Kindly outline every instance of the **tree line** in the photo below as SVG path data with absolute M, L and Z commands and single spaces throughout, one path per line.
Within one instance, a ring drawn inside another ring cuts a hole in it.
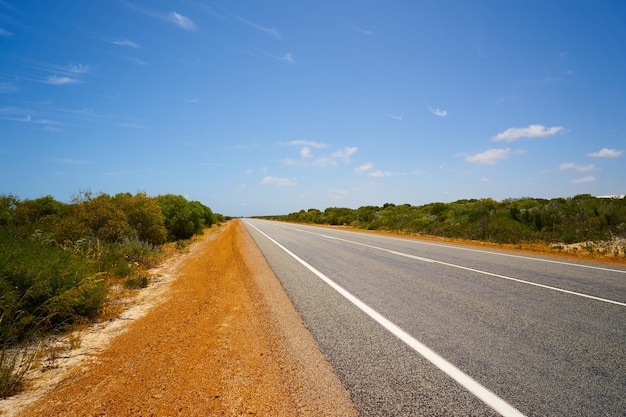
M 448 203 L 436 202 L 420 206 L 387 203 L 382 206 L 362 206 L 356 209 L 337 207 L 332 207 L 321 210 L 313 208 L 278 216 L 263 216 L 272 219 L 292 222 L 334 225 L 345 225 L 368 230 L 383 230 L 502 243 L 540 242 L 569 244 L 578 242 L 610 240 L 616 237 L 626 238 L 626 198 L 597 198 L 587 194 L 567 198 L 544 199 L 531 197 L 496 201 L 490 198 L 478 199 L 465 199 Z

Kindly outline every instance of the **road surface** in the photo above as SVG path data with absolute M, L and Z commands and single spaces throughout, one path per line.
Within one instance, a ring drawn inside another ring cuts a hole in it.
M 358 410 L 363 416 L 449 416 L 488 415 L 531 416 L 626 416 L 626 268 L 475 248 L 300 225 L 245 219 L 246 225 L 324 354 L 334 368 Z

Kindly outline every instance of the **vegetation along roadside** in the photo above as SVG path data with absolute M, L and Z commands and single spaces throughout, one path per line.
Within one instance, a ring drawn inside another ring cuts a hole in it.
M 116 314 L 115 308 L 107 303 L 107 295 L 118 289 L 133 289 L 148 286 L 146 270 L 158 264 L 162 259 L 164 245 L 170 243 L 182 248 L 183 242 L 223 219 L 221 215 L 213 213 L 210 208 L 196 201 L 189 201 L 182 196 L 170 194 L 151 197 L 143 193 L 122 193 L 112 196 L 102 193 L 95 195 L 90 192 L 82 192 L 68 204 L 60 202 L 49 196 L 31 200 L 22 200 L 12 195 L 0 195 L 0 398 L 10 395 L 19 390 L 23 376 L 38 355 L 37 341 L 50 334 L 65 331 L 103 316 Z
M 363 206 L 356 209 L 337 207 L 327 208 L 323 211 L 313 208 L 284 215 L 260 217 L 274 220 L 335 226 L 348 226 L 360 229 L 391 232 L 494 244 L 513 248 L 580 256 L 626 263 L 626 198 L 622 196 L 600 198 L 584 194 L 568 198 L 543 199 L 531 197 L 498 201 L 489 198 L 460 200 L 448 203 L 437 202 L 418 206 L 408 204 L 396 205 L 388 202 L 382 206 Z

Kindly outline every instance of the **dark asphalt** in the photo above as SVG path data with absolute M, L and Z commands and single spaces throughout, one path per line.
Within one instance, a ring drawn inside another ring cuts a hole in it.
M 524 256 L 457 246 L 305 226 L 246 219 L 247 227 L 264 254 L 308 328 L 349 392 L 358 410 L 365 416 L 476 416 L 499 415 L 495 411 L 363 312 L 256 229 L 260 230 L 442 357 L 524 415 L 531 416 L 626 416 L 626 269 L 598 264 L 564 262 L 554 258 Z M 546 286 L 540 287 L 506 278 L 522 280 Z

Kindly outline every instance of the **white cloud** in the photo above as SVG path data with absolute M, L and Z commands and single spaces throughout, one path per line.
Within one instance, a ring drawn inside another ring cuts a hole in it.
M 331 154 L 331 158 L 336 159 L 340 159 L 344 161 L 344 162 L 348 162 L 350 161 L 350 157 L 358 151 L 358 147 L 350 147 L 346 146 L 341 150 L 335 152 Z
M 428 109 L 435 115 L 440 117 L 444 117 L 447 116 L 447 110 L 441 110 L 438 108 L 434 109 L 429 106 L 428 105 Z
M 44 82 L 48 84 L 55 85 L 63 85 L 79 83 L 80 81 L 77 79 L 69 77 L 64 76 L 60 76 L 52 75 L 54 76 L 49 76 Z
M 303 159 L 311 158 L 312 157 L 312 153 L 310 148 L 307 146 L 306 146 L 301 150 L 300 154 Z
M 617 158 L 621 156 L 623 154 L 623 150 L 611 149 L 607 148 L 603 148 L 599 150 L 600 151 L 585 154 L 587 157 L 602 158 Z
M 167 15 L 168 16 L 168 20 L 185 30 L 191 31 L 196 29 L 196 25 L 191 19 L 176 12 L 172 12 Z
M 559 165 L 559 170 L 572 170 L 578 172 L 587 172 L 592 171 L 598 169 L 593 164 L 583 165 L 567 162 L 568 163 L 563 163 Z
M 570 180 L 572 184 L 581 184 L 586 183 L 595 182 L 595 177 L 593 176 L 587 176 L 583 177 Z
M 282 56 L 272 54 L 265 52 L 261 50 L 258 50 L 258 52 L 269 57 L 292 64 L 296 64 L 295 60 L 290 52 L 286 53 Z
M 402 116 L 398 115 L 394 115 L 389 113 L 386 113 L 388 117 L 392 118 L 392 119 L 400 121 L 401 119 L 402 121 Z
M 321 167 L 336 166 L 339 162 L 346 163 L 350 163 L 350 156 L 357 152 L 359 148 L 347 146 L 340 150 L 334 152 L 329 155 L 325 155 L 318 157 L 314 157 L 311 147 L 318 148 L 324 147 L 327 145 L 314 142 L 298 140 L 287 143 L 287 145 L 304 145 L 300 152 L 300 159 L 292 158 L 285 159 L 281 162 L 285 165 L 298 166 L 296 165 Z
M 287 53 L 281 58 L 280 59 L 287 62 L 288 62 L 292 64 L 295 64 L 295 61 L 291 53 Z
M 90 71 L 91 67 L 89 65 L 85 65 L 78 63 L 80 64 L 71 64 L 67 66 L 66 67 L 67 71 L 74 74 L 84 74 Z
M 374 163 L 370 162 L 366 162 L 368 163 L 363 164 L 355 169 L 355 171 L 359 173 L 363 173 L 371 169 L 374 165 Z
M 264 176 L 259 184 L 263 185 L 286 186 L 296 186 L 297 184 L 296 182 L 290 179 L 270 176 Z
M 253 22 L 247 20 L 239 16 L 229 12 L 231 15 L 241 22 L 256 30 L 270 35 L 274 37 L 279 40 L 282 40 L 282 35 L 275 28 L 271 28 L 265 27 Z
M 294 140 L 287 143 L 285 144 L 287 145 L 300 146 L 306 146 L 314 148 L 319 149 L 327 147 L 327 145 L 323 143 L 313 141 L 303 140 Z
M 132 3 L 124 2 L 125 6 L 137 12 L 149 17 L 159 19 L 168 22 L 188 31 L 192 31 L 197 29 L 195 23 L 189 18 L 176 12 L 163 13 L 140 7 Z
M 134 42 L 127 39 L 120 39 L 122 40 L 117 40 L 111 41 L 111 43 L 119 46 L 123 46 L 132 48 L 136 49 L 140 49 L 141 47 L 140 45 Z
M 512 142 L 524 137 L 529 138 L 537 138 L 551 136 L 564 131 L 565 127 L 557 126 L 547 128 L 543 125 L 535 124 L 527 127 L 521 128 L 516 127 L 510 128 L 498 134 L 491 139 L 494 141 L 499 141 Z
M 475 163 L 487 165 L 495 164 L 499 160 L 508 158 L 511 153 L 511 148 L 492 148 L 480 153 L 475 154 L 466 156 L 465 160 L 471 163 Z
M 0 37 L 9 37 L 13 36 L 13 33 L 6 30 L 2 28 L 0 28 Z
M 390 176 L 392 175 L 390 172 L 386 171 L 377 170 L 366 175 L 379 178 Z

